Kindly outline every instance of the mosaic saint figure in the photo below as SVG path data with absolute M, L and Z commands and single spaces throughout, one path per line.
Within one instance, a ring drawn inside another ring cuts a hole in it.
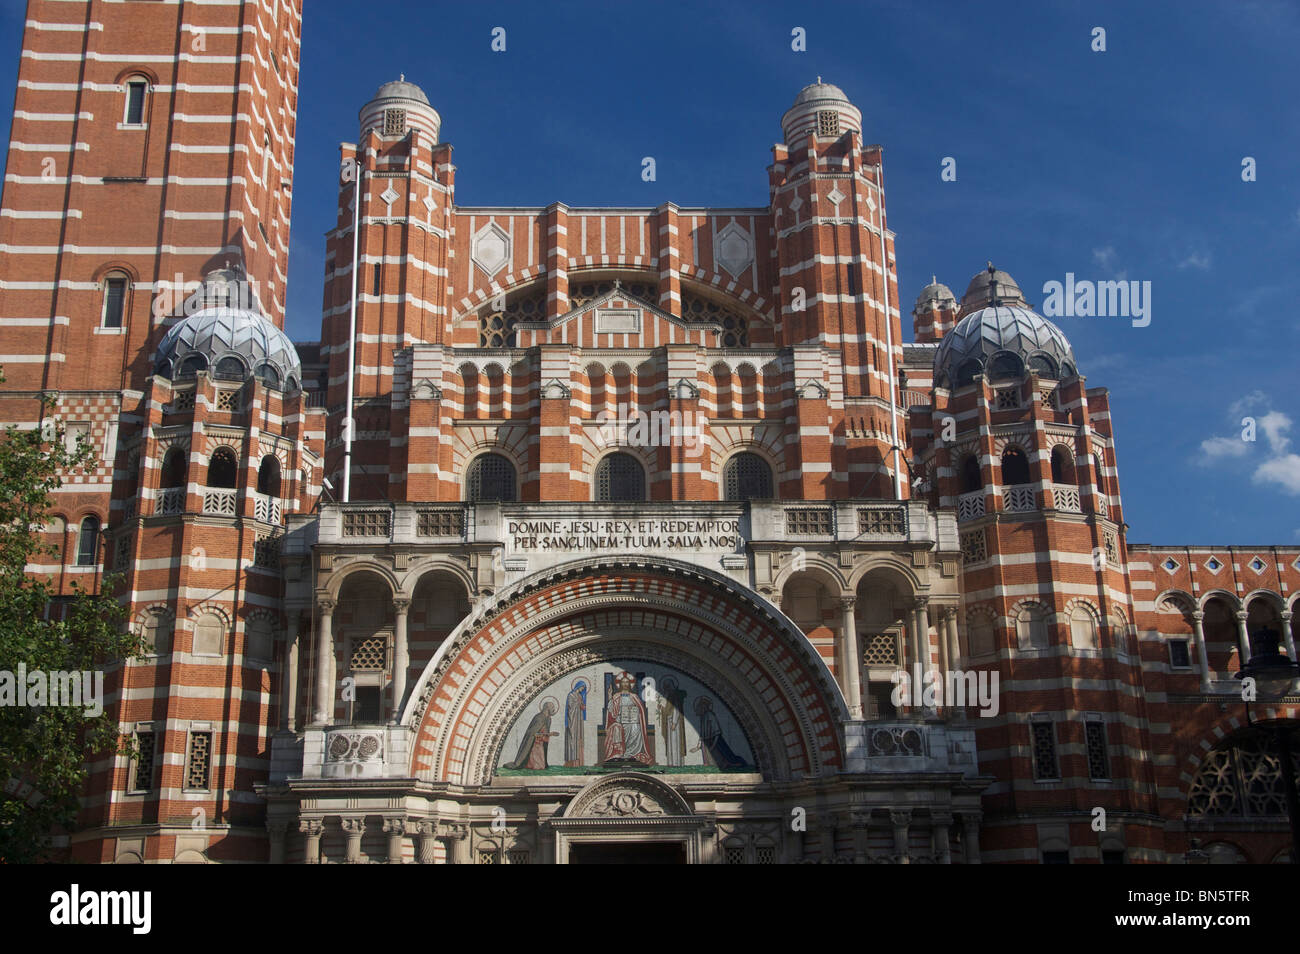
M 502 766 L 508 769 L 517 769 L 542 770 L 548 768 L 547 753 L 547 746 L 550 739 L 559 735 L 550 731 L 552 716 L 559 710 L 558 702 L 552 697 L 547 696 L 542 701 L 539 713 L 531 720 L 521 740 L 515 760 Z
M 671 676 L 665 676 L 661 683 L 658 698 L 658 731 L 662 740 L 661 763 L 668 766 L 684 766 L 685 744 L 685 723 L 683 709 L 686 694 L 684 690 L 679 689 L 676 679 Z
M 647 745 L 648 734 L 645 707 L 633 690 L 635 679 L 625 671 L 620 673 L 614 683 L 616 691 L 610 702 L 606 718 L 605 748 L 603 761 L 620 760 L 633 760 L 649 765 L 653 760 Z
M 588 685 L 586 680 L 579 678 L 574 680 L 566 698 L 565 715 L 565 725 L 564 766 L 569 767 L 584 765 L 584 749 L 586 710 Z
M 721 769 L 732 769 L 744 767 L 746 762 L 731 750 L 723 738 L 720 725 L 714 712 L 711 698 L 702 695 L 695 701 L 694 710 L 699 720 L 698 727 L 700 741 L 690 751 L 702 750 L 703 765 L 714 765 Z

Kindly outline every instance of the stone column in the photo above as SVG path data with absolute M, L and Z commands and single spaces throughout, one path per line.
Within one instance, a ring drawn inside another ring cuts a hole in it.
M 316 818 L 300 819 L 299 829 L 305 836 L 305 864 L 320 864 L 320 844 L 323 826 L 322 819 Z
M 897 863 L 902 864 L 910 864 L 908 845 L 908 834 L 911 817 L 911 812 L 904 810 L 890 810 L 890 819 L 893 830 L 894 846 Z
M 927 673 L 931 671 L 929 629 L 928 601 L 924 599 L 918 599 L 915 608 L 916 642 L 922 680 L 924 680 Z M 922 700 L 915 700 L 917 708 L 922 708 L 928 713 L 933 714 L 935 708 L 922 706 Z M 924 684 L 917 689 L 924 689 Z
M 347 838 L 346 857 L 346 863 L 356 864 L 361 862 L 361 841 L 366 828 L 364 816 L 344 816 L 340 821 Z
M 390 722 L 395 723 L 400 719 L 402 702 L 405 694 L 409 664 L 408 623 L 409 599 L 399 597 L 393 600 L 395 615 L 395 641 L 392 686 L 392 706 Z
M 959 635 L 958 622 L 958 609 L 954 606 L 950 611 L 945 621 L 946 638 L 949 648 L 948 653 L 949 665 L 954 670 L 960 670 L 962 666 L 962 658 Z
M 284 864 L 286 859 L 286 838 L 289 820 L 282 817 L 268 818 L 266 825 L 269 834 L 270 852 L 269 864 Z
M 932 848 L 937 864 L 951 864 L 950 828 L 953 821 L 951 813 L 935 812 L 932 816 Z
M 944 677 L 943 684 L 947 682 L 947 675 L 953 667 L 949 657 L 949 652 L 947 636 L 947 620 L 954 610 L 951 606 L 942 605 L 937 608 L 936 634 L 939 659 L 939 673 Z M 941 708 L 948 709 L 948 700 L 941 694 Z
M 418 822 L 418 855 L 419 863 L 423 865 L 436 864 L 436 821 L 427 819 Z
M 851 816 L 851 821 L 853 837 L 854 855 L 853 860 L 855 864 L 869 864 L 868 852 L 869 836 L 869 826 L 871 814 L 870 810 L 854 811 Z
M 861 663 L 854 607 L 857 599 L 853 596 L 843 596 L 840 601 L 842 613 L 842 635 L 844 650 L 843 656 L 844 660 L 845 676 L 841 683 L 848 703 L 850 718 L 861 719 L 863 714 L 861 682 Z
M 333 656 L 332 614 L 336 603 L 329 599 L 319 599 L 318 604 L 318 611 L 320 615 L 320 631 L 318 637 L 316 668 L 316 693 L 314 722 L 320 725 L 327 725 L 332 722 L 334 697 L 332 672 Z
M 1201 688 L 1203 692 L 1209 692 L 1211 688 L 1211 683 L 1207 649 L 1203 629 L 1203 621 L 1204 613 L 1198 610 L 1191 614 L 1193 623 L 1194 641 L 1198 656 Z
M 447 841 L 447 856 L 451 864 L 471 864 L 469 851 L 470 847 L 468 827 L 464 825 L 444 823 L 441 829 L 441 835 Z
M 1244 609 L 1236 613 L 1238 625 L 1238 629 L 1240 660 L 1241 668 L 1250 662 L 1251 653 L 1247 628 L 1247 613 Z
M 1293 614 L 1291 610 L 1282 611 L 1280 616 L 1286 650 L 1289 660 L 1296 661 L 1296 648 L 1292 626 Z
M 286 634 L 286 651 L 283 665 L 280 728 L 287 731 L 296 731 L 296 715 L 298 692 L 299 664 L 299 633 L 301 622 L 301 611 L 297 609 L 289 610 Z
M 383 831 L 387 838 L 387 863 L 392 864 L 402 864 L 403 839 L 406 832 L 407 819 L 405 815 L 385 815 L 383 822 Z
M 979 814 L 972 812 L 968 812 L 961 815 L 961 819 L 963 826 L 963 839 L 965 855 L 965 864 L 981 864 L 979 842 Z

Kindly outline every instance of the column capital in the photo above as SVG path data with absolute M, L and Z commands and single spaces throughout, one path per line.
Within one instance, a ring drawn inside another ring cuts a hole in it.
M 839 605 L 842 610 L 852 610 L 855 606 L 857 597 L 855 595 L 841 595 L 839 598 Z
M 912 609 L 915 611 L 929 611 L 930 599 L 928 595 L 918 595 L 913 598 Z
M 393 598 L 392 603 L 394 610 L 397 615 L 404 615 L 408 613 L 412 602 L 410 598 L 403 596 L 398 596 Z
M 1193 610 L 1190 615 L 1192 620 L 1198 622 L 1203 620 L 1205 615 L 1203 611 L 1199 610 Z
M 316 604 L 318 611 L 324 614 L 331 614 L 336 606 L 336 602 L 327 591 L 318 591 L 317 596 Z
M 340 819 L 341 828 L 350 835 L 361 835 L 366 829 L 365 818 L 362 816 L 342 816 Z
M 304 818 L 299 820 L 299 831 L 304 834 L 311 836 L 321 835 L 323 827 L 323 820 L 319 818 Z
M 1247 621 L 1248 617 L 1248 612 L 1244 609 L 1238 609 L 1234 614 L 1237 620 L 1243 623 Z
M 1280 614 L 1280 619 L 1284 622 L 1290 621 L 1293 618 L 1294 614 L 1292 610 L 1283 610 Z
M 903 810 L 891 809 L 889 813 L 891 824 L 896 827 L 905 827 L 910 824 L 912 817 L 912 812 L 909 810 Z
M 407 829 L 407 816 L 403 814 L 399 815 L 387 815 L 383 816 L 383 825 L 382 829 L 385 834 L 405 834 Z

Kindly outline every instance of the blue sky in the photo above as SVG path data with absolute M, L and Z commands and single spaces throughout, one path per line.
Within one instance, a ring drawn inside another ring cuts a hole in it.
M 443 139 L 455 145 L 458 202 L 465 205 L 657 205 L 766 205 L 766 168 L 782 115 L 799 89 L 818 75 L 842 87 L 862 111 L 865 139 L 884 144 L 889 224 L 896 232 L 904 312 L 933 272 L 959 294 L 988 258 L 1011 273 L 1035 304 L 1044 301 L 1043 283 L 1077 278 L 1151 281 L 1151 323 L 1141 329 L 1125 318 L 1059 318 L 1091 386 L 1110 388 L 1124 502 L 1132 543 L 1300 544 L 1300 411 L 1296 388 L 1300 337 L 1300 114 L 1295 109 L 1300 2 L 1251 0 L 1109 3 L 885 2 L 819 3 L 389 3 L 372 6 L 307 0 L 295 177 L 288 330 L 297 340 L 318 338 L 325 231 L 332 226 L 339 143 L 357 136 L 357 111 L 380 84 L 402 72 L 423 87 L 443 118 Z M 16 77 L 22 3 L 4 0 L 0 77 Z M 640 158 L 657 160 L 657 182 L 642 182 Z M 507 51 L 491 51 L 491 30 L 505 27 Z M 806 29 L 807 52 L 791 50 L 793 28 Z M 941 181 L 941 161 L 956 159 L 957 181 Z M 1091 50 L 1093 27 L 1106 29 L 1106 52 Z M 1245 415 L 1256 420 L 1256 441 L 1240 440 Z M 1254 157 L 1257 181 L 1242 182 L 1242 160 Z

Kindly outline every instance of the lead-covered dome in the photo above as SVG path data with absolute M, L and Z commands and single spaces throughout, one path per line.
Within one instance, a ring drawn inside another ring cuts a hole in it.
M 837 139 L 848 131 L 862 133 L 861 113 L 838 86 L 823 82 L 819 76 L 816 82 L 803 88 L 797 96 L 792 106 L 782 117 L 784 140 L 787 145 L 793 145 L 815 132 L 819 137 Z
M 963 296 L 961 303 L 961 314 L 966 315 L 991 305 L 1005 304 L 1030 308 L 1029 304 L 1015 280 L 1006 272 L 996 268 L 990 262 L 986 268 L 973 276 Z
M 967 315 L 942 339 L 935 357 L 934 371 L 936 386 L 954 388 L 970 383 L 978 375 L 986 375 L 992 380 L 1014 379 L 1023 377 L 1027 370 L 1046 378 L 1063 379 L 1077 375 L 1077 365 L 1068 339 L 1056 325 L 1022 305 L 991 305 Z
M 360 127 L 363 137 L 369 129 L 375 129 L 382 138 L 404 138 L 412 128 L 419 129 L 428 134 L 434 144 L 438 144 L 441 122 L 440 116 L 431 105 L 427 96 L 419 86 L 406 80 L 403 73 L 399 79 L 383 84 L 368 103 L 359 111 Z
M 253 373 L 269 387 L 291 391 L 298 388 L 302 378 L 301 365 L 296 349 L 288 336 L 258 312 L 246 308 L 218 305 L 205 308 L 187 317 L 169 329 L 159 346 L 154 365 L 156 374 L 172 379 L 208 369 L 217 377 L 235 380 L 242 380 Z

